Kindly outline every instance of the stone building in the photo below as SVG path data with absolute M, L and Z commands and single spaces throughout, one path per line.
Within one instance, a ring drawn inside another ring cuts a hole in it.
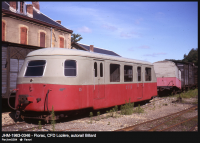
M 32 4 L 27 4 L 23 1 L 3 1 L 2 4 L 2 98 L 7 98 L 11 90 L 16 88 L 17 75 L 22 65 L 27 54 L 32 51 L 37 49 L 49 47 L 71 48 L 71 35 L 73 31 L 67 28 L 62 25 L 60 20 L 55 21 L 50 18 L 44 14 L 40 10 L 40 6 L 38 1 L 33 1 Z M 14 98 L 14 93 L 13 96 Z

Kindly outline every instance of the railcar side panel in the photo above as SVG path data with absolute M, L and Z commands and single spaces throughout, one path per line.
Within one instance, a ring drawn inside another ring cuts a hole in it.
M 20 84 L 16 86 L 19 90 L 16 97 L 18 99 L 20 95 L 27 95 L 31 98 L 31 102 L 23 107 L 26 111 L 38 111 L 38 112 L 50 110 L 51 111 L 53 105 L 54 107 L 54 111 L 64 111 L 75 110 L 90 107 L 94 107 L 92 108 L 97 109 L 104 108 L 123 104 L 129 101 L 130 98 L 131 102 L 136 102 L 149 99 L 153 96 L 157 95 L 156 83 L 144 83 L 143 94 L 142 98 L 138 98 L 138 94 L 139 90 L 138 90 L 137 84 L 113 84 L 105 85 L 106 95 L 104 98 L 94 99 L 92 98 L 94 90 L 94 85 L 67 85 L 45 84 Z M 16 109 L 19 102 L 18 100 L 15 101 Z M 41 101 L 37 101 L 39 97 Z M 37 92 L 41 90 L 43 92 Z
M 180 80 L 175 77 L 166 77 L 160 78 L 162 77 L 157 77 L 157 84 L 158 88 L 160 86 L 175 86 L 179 88 L 180 90 L 181 88 L 181 80 Z

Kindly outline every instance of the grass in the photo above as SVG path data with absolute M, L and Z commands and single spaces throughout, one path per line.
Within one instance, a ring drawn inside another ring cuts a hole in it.
M 38 129 L 41 129 L 41 121 L 39 121 L 38 125 Z
M 99 115 L 100 117 L 100 111 L 98 111 L 97 114 L 97 118 L 98 122 L 100 119 Z
M 121 107 L 121 114 L 124 115 L 129 115 L 133 114 L 134 101 L 133 103 L 130 103 L 130 99 L 129 98 L 129 103 L 126 102 L 126 99 L 125 101 L 125 105 L 121 105 L 120 109 Z
M 143 110 L 140 106 L 140 103 L 137 108 L 134 110 L 132 111 L 135 113 L 144 113 L 144 108 Z M 155 106 L 154 105 L 154 107 L 155 107 Z
M 193 98 L 197 96 L 198 94 L 198 89 L 193 89 L 195 90 L 189 90 L 185 92 L 182 92 L 180 95 L 180 97 L 185 98 Z M 179 95 L 180 94 L 175 94 L 177 95 L 172 95 L 169 97 L 177 97 L 178 99 Z
M 90 122 L 92 125 L 92 122 L 93 112 L 90 112 L 90 116 L 89 114 L 90 118 Z

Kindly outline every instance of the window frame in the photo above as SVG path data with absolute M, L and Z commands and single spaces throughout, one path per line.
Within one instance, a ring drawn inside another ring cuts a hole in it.
M 127 82 L 133 82 L 134 74 L 133 73 L 133 69 L 134 69 L 133 65 L 128 65 L 124 64 L 124 67 L 123 72 L 125 70 L 125 66 L 133 67 L 132 68 L 132 72 L 131 77 L 132 75 L 132 80 L 130 81 L 125 81 L 125 71 L 123 76 L 124 78 L 124 80 L 125 84 Z M 126 75 L 129 76 L 131 75 Z
M 110 83 L 116 82 L 117 83 L 121 82 L 121 64 L 119 63 L 115 64 L 117 63 L 110 63 L 109 66 L 109 79 Z M 111 65 L 119 65 L 119 81 L 111 81 L 111 72 L 110 74 L 111 70 Z
M 63 62 L 63 67 L 64 71 L 63 69 L 63 74 L 65 77 L 69 77 L 72 78 L 77 77 L 78 73 L 78 64 L 77 60 L 72 59 L 68 59 Z M 73 61 L 71 60 L 75 61 L 76 65 L 76 76 L 66 76 L 65 73 L 65 61 Z
M 145 67 L 145 80 L 144 78 L 145 82 L 147 81 L 150 82 L 152 81 L 152 67 Z M 146 80 L 146 70 L 147 68 L 150 69 L 151 74 L 150 75 L 150 80 Z
M 136 70 L 137 72 L 137 80 L 135 81 L 139 82 L 142 82 L 142 65 L 141 66 L 137 66 Z M 140 81 L 138 79 L 139 75 L 138 77 L 138 67 L 140 67 L 141 68 L 140 71 L 140 75 L 141 73 L 140 78 L 141 78 Z
M 45 60 L 42 61 L 45 61 L 44 70 L 43 71 L 43 75 L 41 76 L 25 76 L 28 66 L 29 62 L 32 61 L 40 61 L 38 60 L 30 60 L 28 61 L 27 61 L 25 69 L 23 75 L 23 77 L 28 77 L 26 78 L 33 77 L 43 77 L 46 71 L 47 61 Z M 39 59 L 41 60 L 43 59 Z M 22 67 L 21 66 L 21 68 L 22 68 Z
M 94 71 L 95 69 L 94 77 L 98 77 L 98 65 L 96 61 L 95 60 L 94 65 Z M 96 62 L 96 70 L 95 68 L 95 64 Z
M 103 64 L 104 63 L 100 62 L 100 76 L 99 74 L 100 78 L 103 78 L 104 76 L 103 71 L 104 67 L 103 69 Z M 101 64 L 102 66 L 102 71 L 101 68 Z M 102 77 L 101 75 L 102 72 Z

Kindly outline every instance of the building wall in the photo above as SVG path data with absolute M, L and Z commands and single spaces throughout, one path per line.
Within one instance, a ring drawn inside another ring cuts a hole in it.
M 18 43 L 20 43 L 20 27 L 27 27 L 27 35 L 28 33 L 27 43 L 28 45 L 39 46 L 40 46 L 40 35 L 39 33 L 40 31 L 45 33 L 45 47 L 50 47 L 51 35 L 51 28 L 28 21 L 17 19 L 13 17 L 2 17 L 2 22 L 3 20 L 6 24 L 6 28 L 5 40 L 9 42 Z M 54 28 L 53 30 L 52 35 L 52 47 L 59 47 L 60 44 L 58 43 L 60 42 L 59 37 L 60 36 L 64 38 L 64 48 L 71 48 L 71 34 L 66 32 L 61 31 Z

